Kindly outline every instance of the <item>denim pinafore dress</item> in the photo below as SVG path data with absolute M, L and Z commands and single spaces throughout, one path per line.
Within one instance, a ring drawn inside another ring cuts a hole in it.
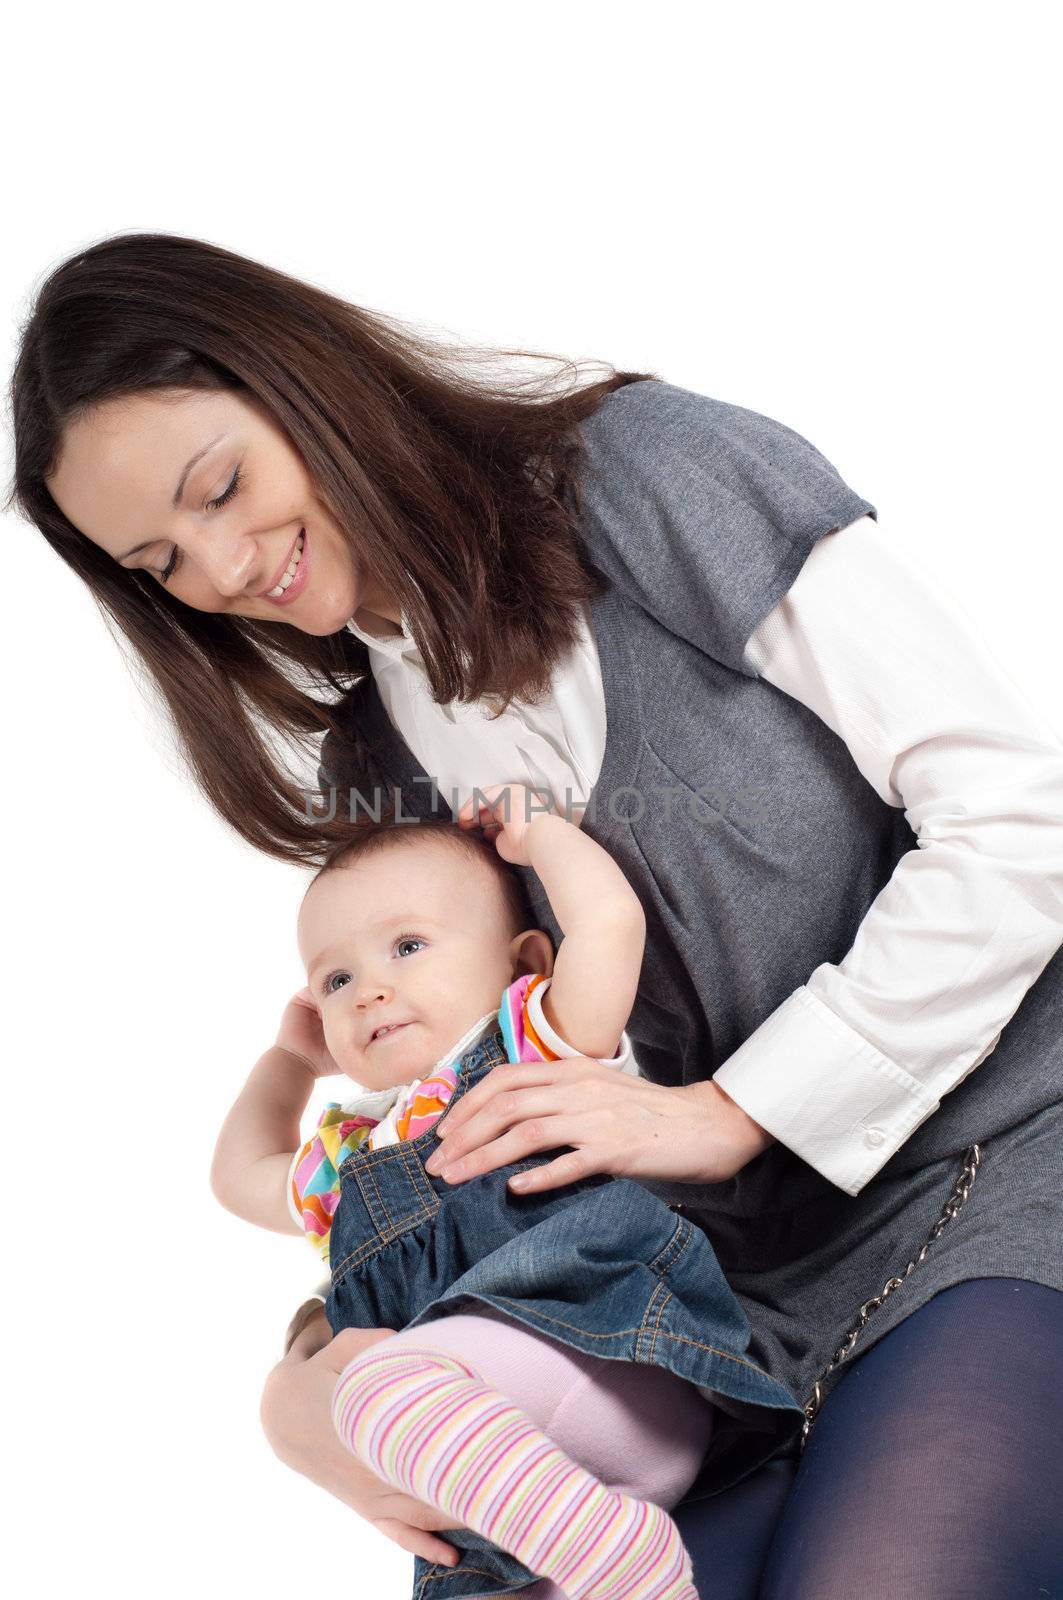
M 693 1384 L 718 1408 L 713 1436 L 692 1493 L 716 1492 L 739 1479 L 795 1438 L 804 1418 L 798 1400 L 749 1356 L 750 1326 L 718 1264 L 707 1237 L 693 1221 L 634 1181 L 597 1174 L 565 1187 L 521 1196 L 506 1188 L 511 1174 L 555 1159 L 556 1149 L 452 1186 L 424 1169 L 437 1143 L 436 1130 L 458 1099 L 507 1057 L 500 1029 L 461 1054 L 456 1091 L 438 1123 L 417 1138 L 373 1150 L 362 1144 L 339 1166 L 340 1196 L 330 1235 L 331 1285 L 324 1310 L 334 1333 L 348 1327 L 407 1327 L 487 1306 L 588 1355 L 664 1367 Z M 456 1567 L 446 1567 L 415 1558 L 413 1600 L 490 1595 L 522 1589 L 538 1580 L 524 1565 L 473 1531 L 449 1529 L 445 1538 L 464 1553 Z

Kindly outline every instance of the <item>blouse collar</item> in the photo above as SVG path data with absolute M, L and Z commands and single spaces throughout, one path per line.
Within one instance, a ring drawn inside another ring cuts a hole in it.
M 377 625 L 389 628 L 395 626 L 387 619 L 380 618 L 361 609 L 345 625 L 348 631 L 365 642 L 377 656 L 376 675 L 382 670 L 384 660 L 414 668 L 414 676 L 426 678 L 423 659 L 410 630 L 406 612 L 400 612 L 402 623 L 400 631 L 385 634 L 374 631 Z M 485 695 L 480 699 L 484 715 L 495 715 L 502 709 L 499 697 Z M 455 716 L 449 705 L 441 708 L 446 721 L 454 722 Z M 373 619 L 372 628 L 367 623 L 371 615 Z M 508 715 L 513 718 L 516 714 L 511 710 Z
M 418 655 L 417 646 L 410 631 L 405 612 L 400 613 L 402 619 L 400 631 L 376 632 L 376 628 L 392 630 L 395 626 L 387 619 L 379 618 L 376 614 L 360 609 L 346 624 L 347 630 L 366 643 L 370 649 L 388 657 L 396 659 L 411 653 Z

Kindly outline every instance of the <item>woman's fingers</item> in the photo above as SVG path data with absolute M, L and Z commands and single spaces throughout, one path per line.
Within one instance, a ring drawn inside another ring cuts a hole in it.
M 725 1181 L 773 1142 L 772 1136 L 710 1081 L 668 1088 L 618 1071 L 592 1058 L 574 1057 L 552 1062 L 499 1064 L 449 1108 L 439 1127 L 440 1143 L 427 1164 L 429 1171 L 456 1183 L 543 1150 L 571 1146 L 581 1167 L 577 1173 L 572 1157 L 563 1167 L 543 1166 L 536 1186 L 555 1187 L 591 1173 L 705 1184 Z
M 520 1194 L 553 1190 L 578 1181 L 587 1176 L 605 1168 L 596 1164 L 587 1148 L 576 1151 L 570 1151 L 543 1165 L 514 1175 L 508 1181 L 508 1187 Z
M 338 1372 L 364 1347 L 390 1335 L 392 1330 L 347 1330 L 312 1355 L 299 1357 L 310 1342 L 305 1329 L 288 1354 L 269 1374 L 261 1403 L 261 1422 L 267 1438 L 277 1457 L 387 1534 L 405 1550 L 451 1567 L 459 1557 L 455 1548 L 435 1536 L 433 1528 L 457 1525 L 432 1508 L 399 1494 L 346 1449 L 332 1425 L 331 1410 Z
M 443 1161 L 452 1161 L 516 1124 L 532 1118 L 554 1114 L 558 1109 L 556 1098 L 552 1098 L 550 1085 L 515 1090 L 509 1087 L 496 1094 L 491 1100 L 479 1102 L 473 1112 L 454 1122 L 449 1116 L 442 1124 L 437 1147 L 427 1166 L 434 1173 Z M 459 1101 L 455 1111 L 464 1103 Z
M 439 1145 L 425 1166 L 435 1175 L 461 1161 L 463 1177 L 490 1170 L 539 1150 L 547 1150 L 565 1144 L 600 1143 L 604 1128 L 598 1126 L 603 1116 L 609 1120 L 612 1103 L 599 1097 L 592 1079 L 617 1079 L 617 1073 L 588 1058 L 575 1057 L 559 1062 L 501 1063 L 456 1103 L 439 1126 Z M 487 1164 L 471 1165 L 473 1157 L 487 1152 L 492 1151 Z M 508 1131 L 523 1136 L 504 1144 L 498 1136 Z M 499 1139 L 499 1149 L 490 1148 Z M 450 1179 L 459 1174 L 446 1172 Z
M 457 1518 L 435 1506 L 420 1501 L 405 1492 L 382 1483 L 375 1510 L 374 1520 L 393 1520 L 419 1533 L 436 1533 L 441 1531 L 465 1526 Z
M 577 1067 L 588 1058 L 567 1058 L 562 1062 L 501 1063 L 492 1068 L 480 1082 L 461 1096 L 448 1112 L 440 1126 L 439 1138 L 457 1146 L 460 1129 L 464 1133 L 468 1124 L 501 1096 L 514 1097 L 519 1091 L 556 1085 L 563 1080 L 567 1086 L 578 1080 Z
M 315 1359 L 337 1377 L 351 1361 L 372 1345 L 392 1336 L 397 1331 L 389 1328 L 349 1328 L 340 1330 L 317 1354 Z
M 458 1158 L 452 1153 L 450 1145 L 436 1150 L 426 1164 L 426 1170 L 448 1182 L 459 1182 L 519 1161 L 536 1152 L 558 1148 L 572 1142 L 573 1130 L 570 1119 L 562 1116 L 547 1116 L 522 1121 L 496 1138 L 485 1141 L 484 1136 L 470 1127 L 468 1138 L 477 1142 L 467 1155 Z
M 372 1524 L 406 1552 L 421 1556 L 426 1562 L 453 1567 L 460 1559 L 460 1554 L 455 1547 L 414 1526 L 392 1518 L 373 1519 Z

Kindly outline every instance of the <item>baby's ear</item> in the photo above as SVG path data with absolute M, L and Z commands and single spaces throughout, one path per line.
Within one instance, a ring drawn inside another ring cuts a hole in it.
M 551 976 L 553 969 L 555 955 L 549 934 L 541 929 L 529 929 L 517 936 L 511 944 L 516 976 L 520 976 L 530 972 Z

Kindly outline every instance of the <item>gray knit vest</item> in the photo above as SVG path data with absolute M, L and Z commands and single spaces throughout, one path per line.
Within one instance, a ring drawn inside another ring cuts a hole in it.
M 646 960 L 628 1028 L 643 1075 L 668 1086 L 707 1078 L 819 964 L 844 958 L 870 905 L 915 839 L 902 810 L 888 806 L 862 776 L 844 744 L 814 713 L 761 678 L 742 658 L 750 634 L 790 588 L 818 538 L 875 511 L 807 440 L 775 420 L 743 408 L 651 379 L 612 392 L 580 430 L 588 452 L 580 479 L 579 537 L 585 558 L 610 580 L 610 590 L 590 606 L 602 669 L 608 729 L 603 765 L 583 828 L 614 856 L 641 899 L 647 918 Z M 1063 1043 L 1059 1026 L 1063 952 L 1046 966 L 987 1060 L 950 1094 L 882 1169 L 896 1175 L 998 1134 L 1063 1097 Z M 451 816 L 448 807 L 392 726 L 369 675 L 350 689 L 344 710 L 351 740 L 325 739 L 320 776 L 323 787 L 397 790 L 406 816 Z M 776 1144 L 726 1183 L 702 1187 L 653 1185 L 662 1195 L 737 1216 L 776 1211 L 831 1186 L 784 1147 Z M 533 872 L 520 868 L 538 921 L 558 944 L 562 935 Z

